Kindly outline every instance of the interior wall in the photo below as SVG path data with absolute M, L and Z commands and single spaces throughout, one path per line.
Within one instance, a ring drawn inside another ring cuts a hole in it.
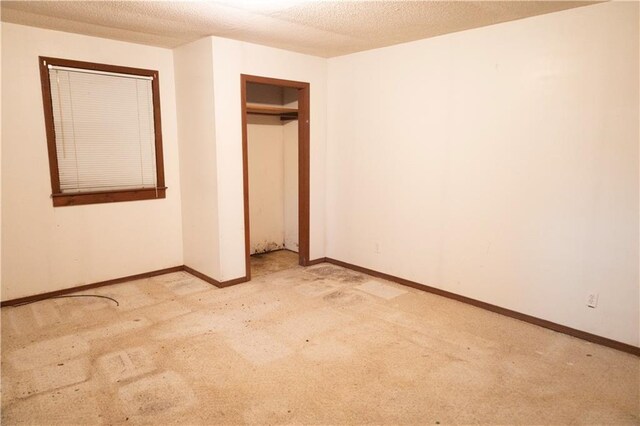
M 284 98 L 283 88 L 274 85 L 262 84 L 248 82 L 246 90 L 246 99 L 247 103 L 282 105 Z
M 298 253 L 299 245 L 299 230 L 298 163 L 298 120 L 292 120 L 284 123 L 282 127 L 283 131 L 283 139 L 284 197 L 283 213 L 284 227 L 284 248 Z M 294 107 L 290 103 L 288 107 Z
M 250 254 L 261 253 L 285 248 L 294 252 L 298 252 L 298 227 L 299 223 L 298 206 L 298 124 L 297 120 L 282 122 L 279 117 L 254 115 L 249 114 L 247 122 L 250 223 Z
M 205 38 L 174 49 L 174 60 L 180 160 L 180 179 L 182 187 L 182 216 L 184 259 L 184 264 L 216 280 L 220 275 L 220 259 L 218 207 L 217 160 L 216 154 L 212 51 L 211 38 Z
M 180 203 L 180 186 L 177 144 L 173 55 L 171 50 L 11 24 L 2 23 L 2 248 L 2 300 L 6 300 L 182 265 L 182 233 Z M 166 199 L 75 206 L 54 208 L 51 199 L 51 188 L 38 59 L 39 55 L 159 70 L 165 179 L 168 188 Z
M 220 227 L 221 267 L 221 280 L 228 280 L 245 276 L 242 165 L 242 133 L 240 87 L 240 74 L 246 74 L 300 81 L 310 83 L 310 162 L 310 259 L 324 257 L 325 219 L 325 175 L 326 113 L 326 63 L 325 59 L 213 36 L 213 72 L 215 100 L 217 171 L 219 194 L 219 222 L 225 225 Z
M 298 252 L 298 212 L 297 173 L 298 169 L 297 146 L 298 142 L 297 127 L 297 120 L 283 121 L 277 116 L 269 116 L 249 114 L 247 120 L 250 230 L 250 254 L 261 253 L 285 248 Z M 246 93 L 247 103 L 275 105 L 297 108 L 297 90 L 271 85 L 248 83 Z
M 2 293 L 2 232 L 2 202 L 2 186 L 0 181 L 0 300 Z M 2 175 L 2 134 L 3 136 L 2 127 L 2 121 L 0 118 L 0 178 Z M 2 99 L 2 60 L 2 56 L 0 53 L 0 99 Z M 2 23 L 0 20 L 0 46 L 2 46 Z M 2 103 L 0 100 L 0 117 L 2 117 Z
M 299 177 L 298 160 L 298 119 L 284 122 L 283 133 L 284 145 L 284 244 L 286 249 L 296 252 L 299 252 L 299 188 L 298 183 Z M 288 108 L 298 108 L 298 90 L 294 88 L 283 88 L 283 105 Z
M 250 254 L 267 252 L 284 248 L 284 207 L 285 203 L 284 188 L 284 136 L 283 127 L 278 116 L 265 116 L 249 114 L 247 120 L 248 163 L 249 185 L 250 239 Z
M 638 3 L 609 2 L 336 58 L 328 60 L 327 249 L 328 256 L 637 346 L 639 342 L 639 186 Z M 588 294 L 599 293 L 597 309 L 586 307 Z

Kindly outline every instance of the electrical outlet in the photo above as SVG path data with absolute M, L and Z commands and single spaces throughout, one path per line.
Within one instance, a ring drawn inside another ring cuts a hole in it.
M 587 306 L 591 308 L 596 308 L 598 303 L 599 295 L 598 293 L 592 293 L 588 295 Z
M 376 242 L 374 245 L 374 252 L 375 254 L 379 254 L 380 252 L 379 247 L 379 243 Z

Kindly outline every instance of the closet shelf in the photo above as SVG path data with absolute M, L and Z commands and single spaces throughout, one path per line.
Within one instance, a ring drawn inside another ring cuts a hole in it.
M 246 112 L 249 114 L 254 114 L 269 115 L 280 116 L 283 118 L 293 118 L 297 117 L 298 111 L 296 108 L 287 108 L 282 106 L 247 103 L 246 108 Z

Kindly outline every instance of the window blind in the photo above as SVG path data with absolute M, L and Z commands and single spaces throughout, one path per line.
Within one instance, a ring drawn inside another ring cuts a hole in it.
M 155 140 L 152 89 L 150 77 L 50 66 L 49 72 L 60 188 L 63 193 L 120 190 L 157 187 Z

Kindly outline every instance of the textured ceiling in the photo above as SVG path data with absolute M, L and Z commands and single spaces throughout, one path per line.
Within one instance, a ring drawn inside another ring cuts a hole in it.
M 594 2 L 567 1 L 317 1 L 283 0 L 222 0 L 196 2 L 142 1 L 1 1 L 1 21 L 171 48 L 206 36 L 213 35 L 251 42 L 319 56 L 331 57 L 493 24 L 585 5 Z

